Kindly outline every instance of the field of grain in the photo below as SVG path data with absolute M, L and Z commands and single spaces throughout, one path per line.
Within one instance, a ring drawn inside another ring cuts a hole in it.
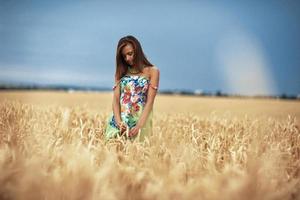
M 89 93 L 77 92 L 73 93 L 40 91 L 32 92 L 13 91 L 9 92 L 1 91 L 0 96 L 0 199 L 144 199 L 281 199 L 300 199 L 300 101 L 276 100 L 176 96 L 158 95 L 154 107 L 154 132 L 142 143 L 125 141 L 118 139 L 105 143 L 103 135 L 107 118 L 111 111 L 111 93 Z

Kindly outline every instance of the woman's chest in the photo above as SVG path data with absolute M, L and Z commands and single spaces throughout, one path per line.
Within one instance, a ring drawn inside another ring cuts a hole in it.
M 125 75 L 121 80 L 121 92 L 134 94 L 145 93 L 147 92 L 149 86 L 149 82 L 150 82 L 148 78 L 143 76 Z

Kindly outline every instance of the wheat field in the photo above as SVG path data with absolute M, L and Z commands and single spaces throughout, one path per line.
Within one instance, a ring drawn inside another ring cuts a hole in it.
M 295 101 L 268 99 L 247 99 L 158 95 L 154 107 L 154 131 L 143 143 L 131 142 L 119 139 L 105 143 L 103 135 L 106 125 L 107 118 L 111 111 L 112 93 L 89 93 L 77 92 L 73 93 L 40 91 L 31 92 L 17 91 L 1 92 L 0 93 L 0 199 L 108 199 L 150 199 L 251 199 L 300 199 L 300 101 Z

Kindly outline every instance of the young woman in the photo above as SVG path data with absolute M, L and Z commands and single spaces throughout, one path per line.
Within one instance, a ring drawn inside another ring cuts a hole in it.
M 127 139 L 133 140 L 137 138 L 142 141 L 146 135 L 152 134 L 152 110 L 159 83 L 159 78 L 160 74 L 159 69 L 150 63 L 147 59 L 138 40 L 134 37 L 129 35 L 120 39 L 118 43 L 116 55 L 116 63 L 115 84 L 113 88 L 113 99 L 112 106 L 113 112 L 109 118 L 105 133 L 106 140 L 122 136 Z

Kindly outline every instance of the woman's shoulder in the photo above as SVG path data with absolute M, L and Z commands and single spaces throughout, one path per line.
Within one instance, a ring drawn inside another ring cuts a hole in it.
M 152 76 L 154 76 L 158 74 L 159 76 L 159 72 L 160 72 L 158 67 L 154 65 L 150 66 L 146 66 L 144 69 L 145 71 L 143 72 L 149 74 L 150 78 Z

